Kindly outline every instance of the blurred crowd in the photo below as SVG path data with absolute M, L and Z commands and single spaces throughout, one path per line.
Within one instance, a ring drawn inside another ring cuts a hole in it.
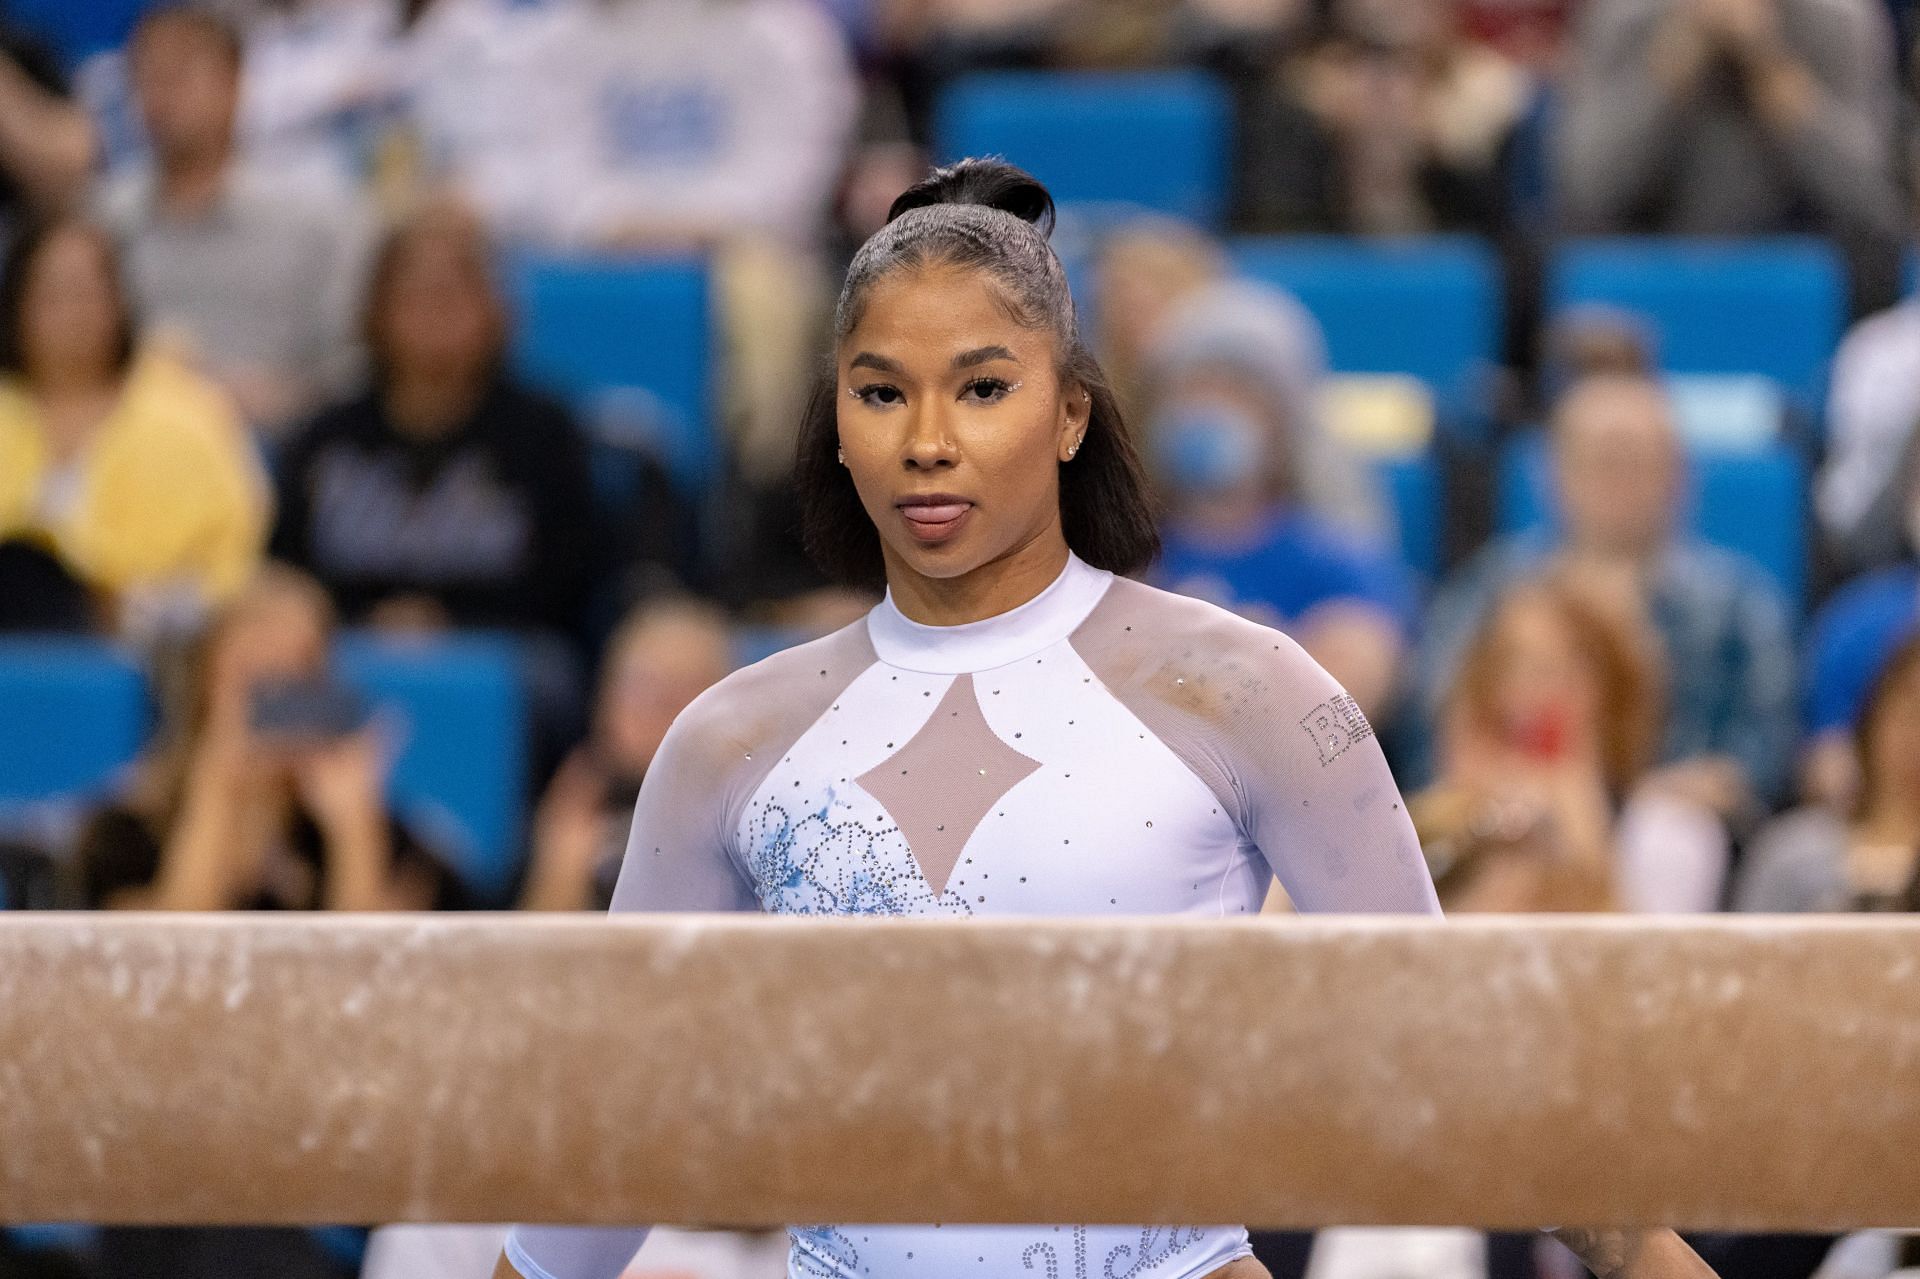
M 1166 511 L 1166 550 L 1152 577 L 1290 632 L 1343 682 L 1381 730 L 1449 911 L 1907 911 L 1920 903 L 1920 304 L 1900 296 L 1920 172 L 1914 5 L 1905 0 L 212 0 L 149 8 L 122 45 L 74 61 L 0 13 L 0 631 L 101 636 L 140 654 L 158 696 L 159 730 L 122 790 L 50 845 L 0 851 L 17 899 L 108 910 L 604 908 L 641 777 L 673 716 L 770 634 L 787 643 L 845 625 L 875 600 L 824 583 L 800 553 L 785 478 L 840 266 L 931 158 L 934 104 L 955 79 L 981 69 L 1199 67 L 1229 87 L 1234 114 L 1230 233 L 1475 234 L 1499 252 L 1508 320 L 1502 366 L 1484 407 L 1490 441 L 1539 425 L 1558 519 L 1549 529 L 1493 537 L 1483 451 L 1447 469 L 1445 559 L 1434 575 L 1403 562 L 1381 479 L 1333 413 L 1325 338 L 1301 301 L 1236 275 L 1218 234 L 1162 214 L 1106 218 L 1083 233 L 1074 265 L 1088 331 L 1150 456 Z M 1655 348 L 1625 316 L 1542 324 L 1540 262 L 1559 236 L 1592 233 L 1823 236 L 1843 254 L 1851 318 L 1809 448 L 1815 589 L 1805 605 L 1761 567 L 1686 531 L 1689 449 Z M 523 253 L 703 256 L 713 272 L 721 474 L 699 487 L 651 457 L 613 487 L 596 476 L 594 415 L 516 373 L 509 264 Z M 531 814 L 510 901 L 490 900 L 390 807 L 380 717 L 326 675 L 342 629 L 426 642 L 475 629 L 512 635 L 522 656 Z M 362 1263 L 357 1243 L 301 1231 L 108 1231 L 76 1249 L 0 1241 L 0 1276 L 346 1276 Z M 1276 1276 L 1549 1275 L 1566 1260 L 1529 1240 L 1335 1236 L 1262 1242 Z M 1702 1240 L 1726 1279 L 1887 1276 L 1918 1250 L 1899 1238 Z M 374 1277 L 435 1273 L 391 1239 L 364 1263 Z

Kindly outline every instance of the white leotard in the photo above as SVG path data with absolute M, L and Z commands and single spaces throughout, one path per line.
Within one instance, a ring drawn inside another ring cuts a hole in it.
M 736 672 L 701 696 L 675 721 L 645 778 L 613 910 L 756 910 L 794 914 L 926 916 L 1256 914 L 1276 874 L 1300 911 L 1438 913 L 1433 887 L 1399 793 L 1364 716 L 1334 680 L 1286 636 L 1214 606 L 1111 575 L 1071 555 L 1061 575 L 1035 599 L 995 618 L 947 628 L 916 624 L 886 599 L 859 623 Z M 1241 1227 L 840 1226 L 793 1227 L 789 1275 L 849 1279 L 1196 1279 L 1249 1251 Z M 508 1255 L 529 1279 L 615 1279 L 646 1231 L 518 1227 Z

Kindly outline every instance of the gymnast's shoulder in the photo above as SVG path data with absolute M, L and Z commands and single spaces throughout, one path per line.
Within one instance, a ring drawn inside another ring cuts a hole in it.
M 1310 694 L 1315 702 L 1341 691 L 1330 675 L 1296 641 L 1278 629 L 1207 600 L 1180 594 L 1136 579 L 1116 576 L 1102 599 L 1074 634 L 1074 646 L 1097 668 L 1107 665 L 1136 677 L 1168 675 L 1175 682 L 1166 684 L 1166 695 L 1189 701 L 1198 696 L 1193 686 L 1288 702 Z

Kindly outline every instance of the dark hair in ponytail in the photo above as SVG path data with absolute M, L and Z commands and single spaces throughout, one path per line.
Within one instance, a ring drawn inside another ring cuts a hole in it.
M 892 223 L 909 210 L 944 205 L 975 205 L 999 209 L 1033 226 L 1043 238 L 1050 236 L 1056 222 L 1054 201 L 1044 186 L 1030 174 L 1007 162 L 995 159 L 966 159 L 948 167 L 939 168 L 898 196 L 889 208 L 887 222 Z
M 1080 338 L 1075 310 L 1063 267 L 1047 241 L 1056 219 L 1053 198 L 1035 177 L 1001 159 L 968 159 L 936 170 L 893 201 L 888 222 L 856 252 L 834 312 L 835 339 L 843 340 L 858 323 L 874 284 L 896 271 L 942 264 L 983 271 L 997 283 L 1010 316 L 1023 327 L 1050 330 L 1055 338 L 1062 384 L 1084 388 L 1092 404 L 1080 451 L 1060 471 L 1061 522 L 1068 546 L 1091 565 L 1127 575 L 1145 568 L 1160 552 L 1156 507 L 1141 460 L 1102 368 Z M 861 505 L 850 475 L 838 461 L 836 374 L 825 368 L 806 409 L 797 446 L 795 473 L 804 543 L 810 556 L 829 577 L 844 584 L 878 587 L 885 579 L 878 534 Z

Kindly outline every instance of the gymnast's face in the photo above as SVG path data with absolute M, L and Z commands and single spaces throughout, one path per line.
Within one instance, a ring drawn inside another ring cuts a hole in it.
M 839 346 L 837 420 L 840 445 L 864 509 L 877 528 L 890 579 L 903 571 L 934 578 L 955 578 L 1050 538 L 1060 541 L 1059 470 L 1088 423 L 1089 397 L 1077 384 L 1062 384 L 1062 355 L 1050 333 L 1018 324 L 997 284 L 983 272 L 947 264 L 895 272 L 874 285 L 859 322 Z

